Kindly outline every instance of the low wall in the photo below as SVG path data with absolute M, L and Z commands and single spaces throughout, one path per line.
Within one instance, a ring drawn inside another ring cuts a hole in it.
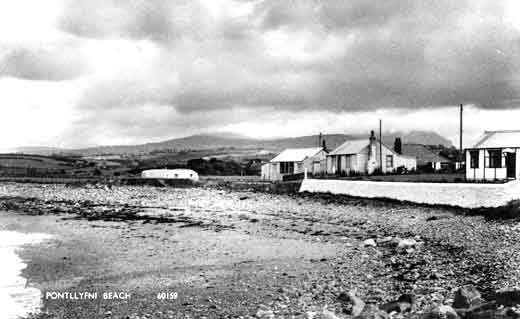
M 304 179 L 300 188 L 300 192 L 330 193 L 335 194 L 343 194 L 357 197 L 372 198 L 385 198 L 425 204 L 444 205 L 457 206 L 466 208 L 495 207 L 503 206 L 513 199 L 520 199 L 520 182 L 516 181 L 503 184 L 481 184 L 459 183 L 430 183 L 396 182 L 353 181 L 337 180 L 312 179 Z

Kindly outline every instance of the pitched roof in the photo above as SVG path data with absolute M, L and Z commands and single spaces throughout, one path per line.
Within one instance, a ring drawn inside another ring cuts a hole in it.
M 329 155 L 348 154 L 357 154 L 361 152 L 364 148 L 368 146 L 370 142 L 368 138 L 364 139 L 352 140 L 348 140 L 339 146 L 329 153 Z
M 443 156 L 437 154 L 433 152 L 425 146 L 421 144 L 402 144 L 402 155 L 416 158 L 418 164 L 424 163 L 437 162 L 451 162 L 451 160 Z
M 479 140 L 474 146 L 473 148 L 501 148 L 516 147 L 520 147 L 520 130 L 505 130 L 501 131 L 487 131 L 483 134 Z
M 287 149 L 282 152 L 270 161 L 272 162 L 299 162 L 303 161 L 306 157 L 311 157 L 323 150 L 321 147 L 315 147 L 311 148 L 301 148 Z

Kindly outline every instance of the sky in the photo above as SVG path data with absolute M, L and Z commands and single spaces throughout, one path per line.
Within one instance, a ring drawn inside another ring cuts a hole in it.
M 260 138 L 308 135 L 322 133 L 361 133 L 377 128 L 380 117 L 385 131 L 432 130 L 458 143 L 458 104 L 465 104 L 464 145 L 471 145 L 484 130 L 520 128 L 520 3 L 516 0 L 390 0 L 380 1 L 358 0 L 91 0 L 19 0 L 0 2 L 0 149 L 5 150 L 21 146 L 48 146 L 74 148 L 97 145 L 145 143 L 194 134 L 229 132 Z

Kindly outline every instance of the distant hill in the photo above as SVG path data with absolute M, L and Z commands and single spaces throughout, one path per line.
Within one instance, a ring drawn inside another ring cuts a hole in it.
M 403 143 L 413 144 L 434 145 L 442 145 L 448 147 L 453 146 L 452 142 L 439 134 L 435 132 L 431 131 L 411 131 L 411 132 L 402 136 Z
M 27 147 L 20 147 L 15 149 L 16 154 L 17 153 L 34 154 L 43 155 L 50 155 L 62 152 L 64 151 L 64 149 L 52 147 L 38 146 L 29 146 Z
M 199 150 L 223 148 L 247 149 L 263 149 L 275 152 L 288 148 L 312 147 L 318 145 L 318 136 L 316 135 L 288 138 L 266 139 L 256 139 L 244 137 L 234 134 L 216 133 L 218 134 L 208 134 L 194 135 L 186 137 L 167 140 L 162 142 L 133 145 L 102 146 L 80 149 L 63 149 L 44 147 L 24 147 L 17 149 L 17 152 L 39 154 L 62 153 L 89 155 L 100 154 L 125 154 L 148 153 L 153 151 L 170 150 Z M 423 131 L 414 131 L 405 134 L 401 133 L 383 133 L 383 142 L 392 147 L 396 137 L 401 137 L 403 143 L 409 143 L 429 145 L 439 145 L 450 146 L 453 144 L 448 140 L 435 132 Z M 350 135 L 342 134 L 326 134 L 322 136 L 326 143 L 327 147 L 331 149 L 335 148 L 348 139 L 368 138 L 370 134 L 354 134 Z

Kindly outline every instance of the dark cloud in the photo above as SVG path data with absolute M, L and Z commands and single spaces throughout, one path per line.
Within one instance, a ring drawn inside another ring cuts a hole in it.
M 439 22 L 438 28 L 445 19 L 468 10 L 469 4 L 468 0 L 454 1 L 442 0 L 438 1 L 416 0 L 391 0 L 379 2 L 362 0 L 353 0 L 349 1 L 337 0 L 320 1 L 316 0 L 272 0 L 261 2 L 257 5 L 257 12 L 263 16 L 262 27 L 269 28 L 291 27 L 296 28 L 306 28 L 318 25 L 330 30 L 342 29 L 363 30 L 374 28 L 379 29 L 383 27 L 409 22 L 413 24 L 417 21 L 427 23 L 433 19 Z
M 87 66 L 78 51 L 66 46 L 59 46 L 50 48 L 4 48 L 3 52 L 0 56 L 0 76 L 6 76 L 30 80 L 59 81 L 73 79 L 87 72 Z
M 355 111 L 388 108 L 425 108 L 471 102 L 482 108 L 513 108 L 520 97 L 520 32 L 506 19 L 507 9 L 495 1 L 401 0 L 376 1 L 310 0 L 280 0 L 262 1 L 256 4 L 253 12 L 241 18 L 215 20 L 197 1 L 156 1 L 134 0 L 126 1 L 73 1 L 61 21 L 63 29 L 78 35 L 92 37 L 119 37 L 153 40 L 166 51 L 146 75 L 137 75 L 130 81 L 113 78 L 94 84 L 86 93 L 81 103 L 83 107 L 132 107 L 144 104 L 167 104 L 184 113 L 240 107 L 246 108 L 271 107 L 297 110 L 310 109 Z M 279 57 L 269 51 L 269 36 L 279 34 L 287 35 Z M 307 57 L 298 57 L 292 48 L 299 48 Z M 164 81 L 174 74 L 177 81 Z
M 58 25 L 65 31 L 81 36 L 94 38 L 101 37 L 144 39 L 167 42 L 176 41 L 179 37 L 196 35 L 203 31 L 203 26 L 208 18 L 203 7 L 195 0 L 178 0 L 174 1 L 166 0 L 130 0 L 126 1 L 114 0 L 91 0 L 87 1 L 69 0 Z

